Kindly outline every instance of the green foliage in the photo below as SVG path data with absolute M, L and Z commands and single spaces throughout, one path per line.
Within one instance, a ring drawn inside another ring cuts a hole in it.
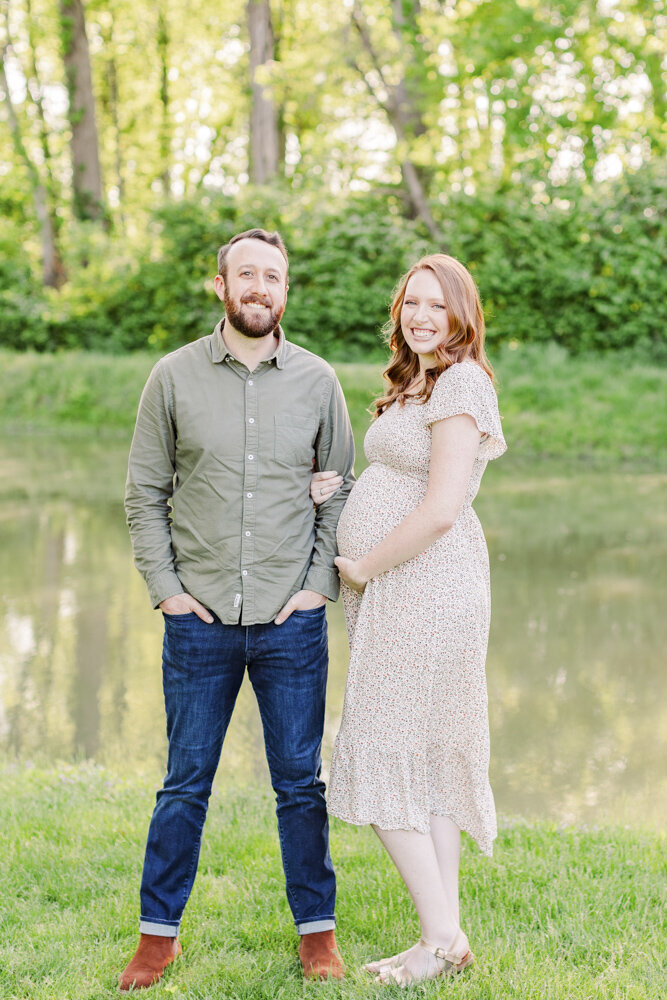
M 664 52 L 667 24 L 660 4 L 628 0 L 600 3 L 590 0 L 447 2 L 289 2 L 271 2 L 275 43 L 258 77 L 275 108 L 280 130 L 280 161 L 272 204 L 297 201 L 286 213 L 310 241 L 304 194 L 317 200 L 317 214 L 342 192 L 363 192 L 376 203 L 375 189 L 398 193 L 405 217 L 419 216 L 429 233 L 437 230 L 430 216 L 451 209 L 448 196 L 473 191 L 485 205 L 499 185 L 518 188 L 531 213 L 532 185 L 599 184 L 603 178 L 664 160 L 666 103 Z M 146 249 L 136 237 L 150 233 L 157 197 L 186 199 L 176 212 L 196 214 L 206 191 L 226 191 L 247 207 L 256 200 L 255 222 L 266 202 L 265 194 L 247 191 L 250 121 L 249 57 L 252 46 L 241 4 L 202 0 L 191 8 L 170 0 L 153 4 L 116 0 L 85 4 L 100 159 L 106 188 L 105 224 L 132 235 L 118 259 L 120 275 L 139 273 L 140 285 L 131 287 L 137 309 L 124 310 L 123 290 L 113 287 L 85 329 L 50 331 L 52 344 L 107 341 L 109 316 L 124 315 L 116 348 L 136 343 L 147 323 L 156 344 L 173 340 L 172 323 L 188 328 L 202 311 L 189 315 L 187 279 L 177 295 L 164 294 L 159 269 L 140 274 Z M 31 193 L 38 179 L 46 189 L 56 231 L 65 230 L 77 214 L 97 218 L 101 207 L 79 190 L 80 171 L 71 167 L 70 129 L 85 112 L 60 107 L 63 94 L 73 91 L 72 62 L 73 12 L 82 6 L 69 0 L 14 0 L 3 30 L 11 44 L 12 100 L 0 93 L 2 215 L 32 219 L 29 245 L 20 245 L 38 271 L 39 233 Z M 596 289 L 587 307 L 604 314 L 606 293 Z M 406 163 L 414 166 L 421 193 L 406 183 Z M 18 334 L 0 326 L 0 338 L 16 342 Z M 295 246 L 300 234 L 281 218 Z M 477 204 L 462 203 L 474 219 Z M 369 326 L 357 346 L 365 349 Z M 528 249 L 535 233 L 529 219 Z M 165 311 L 166 323 L 153 313 Z
M 308 195 L 291 199 L 287 207 L 275 192 L 247 190 L 243 197 L 203 196 L 192 202 L 166 204 L 156 211 L 148 228 L 133 243 L 86 223 L 69 229 L 64 259 L 73 279 L 59 294 L 43 291 L 16 246 L 21 229 L 7 220 L 0 234 L 0 345 L 44 350 L 71 347 L 117 352 L 146 349 L 169 350 L 209 332 L 222 312 L 212 288 L 217 248 L 235 233 L 260 224 L 281 230 L 290 252 L 290 291 L 284 325 L 291 339 L 331 359 L 352 361 L 385 356 L 380 333 L 395 284 L 403 271 L 421 254 L 442 248 L 463 260 L 474 273 L 483 298 L 491 348 L 510 342 L 556 342 L 572 353 L 632 347 L 653 358 L 666 357 L 667 283 L 664 261 L 667 254 L 667 173 L 657 168 L 648 168 L 587 194 L 563 188 L 552 193 L 551 201 L 538 189 L 533 201 L 510 189 L 476 198 L 456 195 L 442 211 L 443 246 L 437 247 L 425 239 L 418 225 L 400 216 L 388 197 L 350 198 L 328 206 Z
M 512 341 L 555 341 L 573 353 L 631 347 L 665 358 L 667 319 L 667 281 L 664 264 L 667 253 L 667 175 L 664 170 L 647 169 L 587 196 L 576 189 L 558 189 L 549 205 L 533 204 L 510 191 L 467 201 L 467 212 L 460 201 L 453 203 L 447 224 L 448 249 L 471 267 L 482 293 L 491 344 Z
M 297 342 L 330 358 L 349 360 L 377 354 L 381 343 L 379 331 L 387 316 L 387 309 L 395 285 L 402 272 L 426 249 L 414 226 L 397 216 L 388 214 L 386 202 L 372 200 L 348 202 L 343 211 L 310 213 L 300 221 L 291 243 L 290 291 L 285 326 Z
M 0 220 L 0 343 L 15 347 L 45 349 L 45 336 L 40 319 L 43 291 L 35 282 L 28 257 L 17 251 L 22 242 L 24 230 L 21 223 L 4 218 Z M 0 198 L 0 210 L 3 205 Z

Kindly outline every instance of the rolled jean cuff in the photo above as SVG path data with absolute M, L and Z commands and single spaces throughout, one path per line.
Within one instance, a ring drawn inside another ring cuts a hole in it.
M 336 925 L 335 918 L 327 918 L 296 924 L 296 928 L 299 935 L 321 932 L 335 929 Z
M 140 933 L 145 934 L 168 937 L 176 937 L 180 928 L 178 923 L 174 924 L 165 922 L 158 922 L 140 917 L 140 923 L 139 927 Z

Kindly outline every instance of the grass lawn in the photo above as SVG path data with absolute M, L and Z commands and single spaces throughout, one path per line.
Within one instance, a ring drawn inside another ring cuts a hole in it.
M 520 822 L 503 823 L 492 862 L 466 840 L 462 863 L 462 918 L 478 960 L 476 968 L 455 982 L 441 981 L 417 989 L 418 996 L 482 1000 L 659 1000 L 667 995 L 666 934 L 664 900 L 665 842 L 658 834 L 624 829 L 564 829 Z M 3 950 L 0 966 L 0 996 L 5 1000 L 94 1000 L 118 996 L 114 981 L 135 948 L 139 881 L 145 835 L 154 797 L 155 777 L 121 776 L 89 764 L 41 767 L 4 765 L 0 772 L 0 915 Z M 370 831 L 333 822 L 332 851 L 339 875 L 338 938 L 350 971 L 344 983 L 304 984 L 296 955 L 296 938 L 285 898 L 271 795 L 220 789 L 212 797 L 198 876 L 182 928 L 183 955 L 148 996 L 245 1000 L 323 996 L 349 998 L 400 995 L 397 988 L 377 986 L 358 968 L 363 961 L 393 952 L 412 941 L 418 932 L 404 888 Z
M 511 460 L 536 462 L 544 458 L 557 458 L 594 467 L 614 465 L 641 468 L 667 468 L 667 409 L 663 404 L 667 389 L 667 369 L 625 352 L 573 357 L 557 346 L 518 345 L 514 351 L 508 348 L 492 359 L 498 377 L 499 401 Z M 54 354 L 18 353 L 0 350 L 0 422 L 6 433 L 38 431 L 119 435 L 130 438 L 142 386 L 157 356 L 146 354 L 115 356 L 71 351 Z M 370 419 L 367 409 L 381 386 L 381 364 L 335 363 L 346 396 L 359 450 Z

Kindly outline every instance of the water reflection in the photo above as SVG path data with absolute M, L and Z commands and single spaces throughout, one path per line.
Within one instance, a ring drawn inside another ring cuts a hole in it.
M 666 627 L 660 595 L 665 593 L 667 530 L 662 504 L 666 476 L 582 473 L 557 475 L 550 468 L 522 470 L 500 463 L 489 471 L 477 506 L 489 539 L 494 593 L 494 611 L 488 668 L 493 747 L 493 783 L 500 812 L 530 817 L 548 816 L 567 821 L 609 819 L 663 825 L 666 817 L 667 780 L 658 766 L 665 735 L 665 711 L 659 693 Z M 93 757 L 110 765 L 158 772 L 166 750 L 160 672 L 161 623 L 148 605 L 144 585 L 133 567 L 120 499 L 127 442 L 60 442 L 26 440 L 4 447 L 0 459 L 0 565 L 4 607 L 0 624 L 0 749 L 20 759 Z M 266 779 L 260 725 L 252 693 L 247 683 L 242 690 L 220 764 L 223 779 L 245 783 Z M 332 663 L 324 755 L 328 758 L 342 704 L 348 650 L 340 606 L 329 607 Z

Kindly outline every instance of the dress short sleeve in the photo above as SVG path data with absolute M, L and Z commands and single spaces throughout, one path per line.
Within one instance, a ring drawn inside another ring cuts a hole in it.
M 497 398 L 491 379 L 477 363 L 467 361 L 454 364 L 439 376 L 429 399 L 423 406 L 423 419 L 426 426 L 455 415 L 467 414 L 473 417 L 482 435 L 478 455 L 481 460 L 495 459 L 504 453 L 507 447 L 502 431 Z

